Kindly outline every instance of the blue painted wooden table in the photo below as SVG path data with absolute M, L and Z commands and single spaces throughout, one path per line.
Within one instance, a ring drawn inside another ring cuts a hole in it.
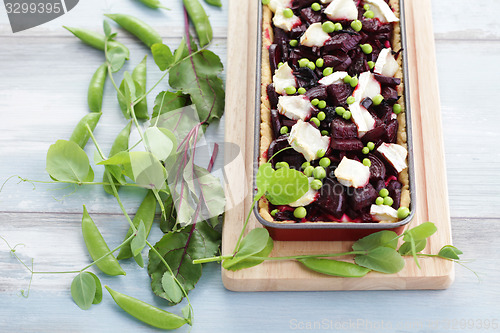
M 475 259 L 467 265 L 479 273 L 479 279 L 465 268 L 458 265 L 455 283 L 446 291 L 387 291 L 236 293 L 225 290 L 220 279 L 220 268 L 215 264 L 206 265 L 201 281 L 190 295 L 195 311 L 194 332 L 274 332 L 303 331 L 397 332 L 500 331 L 500 285 L 498 281 L 500 243 L 495 240 L 500 232 L 500 154 L 498 149 L 500 118 L 498 110 L 500 35 L 500 1 L 433 0 L 433 13 L 441 96 L 454 244 L 465 252 L 464 258 Z M 172 11 L 153 11 L 132 0 L 85 0 L 64 16 L 42 26 L 12 35 L 5 10 L 0 10 L 0 182 L 15 174 L 30 179 L 45 179 L 45 154 L 50 144 L 61 138 L 68 138 L 74 125 L 87 112 L 86 99 L 87 81 L 102 60 L 102 54 L 85 46 L 60 27 L 64 25 L 101 29 L 102 13 L 117 12 L 129 13 L 145 19 L 159 31 L 167 44 L 176 47 L 181 40 L 183 29 L 180 0 L 163 0 Z M 78 269 L 89 263 L 80 232 L 81 206 L 85 202 L 110 245 L 118 245 L 127 228 L 115 202 L 99 188 L 82 189 L 76 192 L 50 185 L 37 185 L 35 191 L 29 183 L 8 182 L 0 194 L 0 235 L 13 244 L 24 243 L 15 252 L 26 261 L 35 258 L 35 269 L 40 271 Z M 72 275 L 36 275 L 28 299 L 23 298 L 19 291 L 28 287 L 29 274 L 10 254 L 5 244 L 0 241 L 0 332 L 151 332 L 155 330 L 124 314 L 106 294 L 102 304 L 82 312 L 72 301 L 69 291 Z M 104 284 L 164 308 L 167 304 L 151 294 L 148 275 L 132 262 L 124 264 L 127 277 L 111 278 L 101 275 Z M 105 98 L 105 112 L 96 133 L 104 149 L 108 151 L 115 135 L 125 124 L 109 86 Z M 227 14 L 228 0 L 221 9 L 207 8 L 214 28 L 213 50 L 226 61 Z M 127 70 L 133 68 L 147 51 L 139 42 L 120 30 L 119 39 L 130 47 L 132 54 Z M 140 195 L 125 191 L 124 204 L 132 214 L 138 206 Z M 211 141 L 223 141 L 223 122 L 214 125 L 209 135 Z M 151 85 L 160 77 L 153 75 L 147 79 Z M 157 239 L 161 232 L 155 231 L 150 237 Z M 190 331 L 187 326 L 179 331 Z

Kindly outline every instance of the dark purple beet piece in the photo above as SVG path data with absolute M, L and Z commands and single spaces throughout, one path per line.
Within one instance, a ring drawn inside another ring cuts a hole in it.
M 387 132 L 386 134 L 387 142 L 391 143 L 395 143 L 397 139 L 397 135 L 399 124 L 397 120 L 398 119 L 393 119 L 387 124 L 386 128 Z
M 370 206 L 375 200 L 378 196 L 378 193 L 369 182 L 365 187 L 361 188 L 355 188 L 352 194 L 349 199 L 350 204 L 352 209 L 359 211 L 366 207 Z
M 373 19 L 365 19 L 364 16 L 361 20 L 363 28 L 363 31 L 372 33 L 377 32 L 380 26 L 379 20 Z
M 353 122 L 346 120 L 342 118 L 335 117 L 331 124 L 331 131 L 333 139 L 340 139 L 357 138 L 358 134 L 357 127 Z
M 295 120 L 290 119 L 284 116 L 281 117 L 281 122 L 283 126 L 287 126 L 290 130 L 292 126 L 296 124 L 297 121 Z
M 393 86 L 393 87 L 398 85 L 401 84 L 401 80 L 400 78 L 390 77 L 378 74 L 375 73 L 374 76 L 377 81 L 383 85 Z
M 275 154 L 281 150 L 285 148 L 289 147 L 288 138 L 288 136 L 284 135 L 283 135 L 272 141 L 269 147 L 268 152 L 268 158 L 270 158 Z M 277 161 L 276 157 L 274 160 L 273 158 L 273 162 Z
M 269 48 L 269 58 L 271 66 L 271 70 L 273 74 L 274 73 L 278 67 L 278 63 L 282 62 L 283 57 L 282 48 L 277 44 L 271 44 Z
M 290 32 L 290 37 L 293 39 L 298 39 L 307 29 L 307 25 L 305 24 L 304 24 L 297 26 L 292 28 L 292 29 Z
M 346 33 L 337 33 L 325 43 L 324 48 L 324 52 L 330 52 L 336 50 L 341 50 L 347 52 L 355 48 L 360 42 L 362 37 L 358 35 L 353 35 Z
M 347 98 L 352 94 L 352 89 L 350 85 L 346 84 L 332 84 L 327 87 L 328 98 L 329 102 L 335 106 L 341 105 L 345 105 L 346 103 Z
M 271 120 L 274 136 L 274 138 L 276 138 L 280 136 L 281 123 L 278 111 L 275 109 L 271 109 Z
M 297 80 L 300 87 L 303 87 L 307 89 L 312 87 L 316 85 L 318 80 L 318 78 L 314 71 L 306 67 L 302 67 L 304 68 L 299 68 L 298 71 L 297 71 L 293 73 L 295 76 Z
M 287 162 L 292 169 L 300 170 L 300 169 L 302 165 L 306 161 L 303 155 L 292 149 L 288 149 L 277 156 L 280 158 L 276 158 L 276 162 L 278 161 L 282 161 Z M 275 165 L 274 162 L 273 165 Z
M 373 184 L 375 189 L 377 192 L 378 194 L 384 187 L 385 189 L 385 180 L 378 180 L 374 182 L 371 183 Z
M 389 196 L 392 198 L 394 202 L 392 206 L 394 209 L 398 209 L 400 206 L 402 188 L 402 184 L 399 181 L 395 180 L 391 180 L 387 186 L 387 190 L 389 191 Z
M 323 56 L 324 64 L 325 67 L 335 67 L 342 63 L 344 61 L 339 57 L 335 55 L 329 54 Z
M 322 18 L 321 12 L 317 12 L 313 11 L 311 7 L 308 7 L 301 10 L 301 15 L 300 15 L 303 21 L 305 21 L 309 24 L 320 22 Z
M 362 142 L 361 141 L 357 139 L 352 138 L 350 139 L 332 139 L 330 145 L 330 146 L 333 150 L 348 151 L 360 151 L 362 150 L 364 146 Z
M 275 90 L 274 85 L 275 84 L 269 84 L 267 87 L 267 92 L 270 103 L 272 109 L 277 109 L 278 99 L 279 97 Z
M 351 55 L 352 63 L 352 64 L 349 69 L 349 74 L 353 76 L 355 75 L 359 75 L 359 73 L 365 72 L 369 70 L 369 67 L 367 61 L 367 55 L 362 52 L 358 51 L 352 57 Z
M 361 104 L 364 108 L 368 110 L 373 104 L 373 102 L 371 98 L 368 97 L 364 99 L 361 103 Z
M 316 98 L 320 100 L 326 100 L 328 95 L 327 92 L 327 87 L 323 85 L 319 85 L 307 91 L 306 96 L 310 99 L 308 100 L 312 100 Z
M 386 168 L 383 162 L 373 154 L 370 154 L 366 157 L 371 161 L 370 172 L 370 181 L 379 180 L 384 180 L 386 175 Z
M 316 202 L 316 204 L 320 207 L 333 215 L 338 219 L 340 219 L 344 213 L 347 206 L 347 197 L 344 186 L 334 179 L 326 178 L 319 192 L 319 196 Z
M 381 93 L 384 98 L 385 101 L 391 104 L 395 103 L 399 98 L 397 90 L 394 88 L 389 86 L 385 86 L 382 90 L 382 93 Z
M 364 143 L 372 142 L 376 143 L 382 139 L 386 133 L 385 125 L 381 125 L 367 132 L 360 140 Z
M 274 30 L 274 43 L 282 45 L 283 44 L 285 44 L 289 42 L 289 39 L 285 31 L 279 28 L 274 27 L 273 32 Z
M 299 8 L 310 7 L 312 3 L 316 2 L 318 0 L 293 0 L 292 3 L 292 7 L 290 7 L 294 10 Z

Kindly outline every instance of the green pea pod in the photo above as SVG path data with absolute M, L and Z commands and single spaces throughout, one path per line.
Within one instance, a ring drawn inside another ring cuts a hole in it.
M 94 261 L 104 256 L 110 252 L 110 250 L 105 241 L 94 222 L 89 215 L 85 206 L 83 206 L 84 209 L 82 221 L 82 233 L 86 246 L 91 257 Z M 121 275 L 126 275 L 125 271 L 121 267 L 117 259 L 111 253 L 103 259 L 96 263 L 97 267 L 104 273 L 112 276 Z
M 90 138 L 90 135 L 87 129 L 86 125 L 88 125 L 93 132 L 96 127 L 98 122 L 102 114 L 101 112 L 97 113 L 95 111 L 84 116 L 79 122 L 76 126 L 69 140 L 76 143 L 83 149 L 84 149 L 87 143 Z
M 162 5 L 162 3 L 158 0 L 140 0 L 138 1 L 149 7 L 155 9 L 157 9 L 161 8 L 169 10 L 170 9 Z
M 181 327 L 188 322 L 186 319 L 176 315 L 153 306 L 137 299 L 118 292 L 113 290 L 107 286 L 105 287 L 118 305 L 126 312 L 137 319 L 151 326 L 162 329 L 176 329 Z
M 132 79 L 140 85 L 141 89 L 137 95 L 138 97 L 146 93 L 147 75 L 147 56 L 145 56 L 143 60 L 135 68 L 132 73 Z M 138 119 L 149 119 L 147 97 L 143 98 L 136 106 L 135 104 L 134 110 L 135 114 Z
M 221 0 L 205 0 L 206 3 L 210 5 L 218 7 L 222 7 L 222 5 Z
M 141 221 L 143 222 L 145 227 L 146 233 L 146 238 L 150 233 L 155 215 L 156 207 L 157 202 L 153 191 L 149 190 L 146 196 L 140 206 L 133 220 L 134 226 L 138 227 Z M 116 259 L 120 260 L 127 259 L 133 257 L 132 251 L 131 251 L 130 243 L 121 248 L 121 249 Z M 125 239 L 129 238 L 133 232 L 130 227 L 125 238 Z
M 202 47 L 210 43 L 213 37 L 212 28 L 208 17 L 201 3 L 197 0 L 183 0 L 184 5 L 192 22 L 193 22 L 200 44 Z
M 102 106 L 105 82 L 107 77 L 107 65 L 103 63 L 97 70 L 94 74 L 90 82 L 88 93 L 88 103 L 89 107 L 92 112 L 102 112 Z
M 115 139 L 110 151 L 109 158 L 123 151 L 127 151 L 129 147 L 129 141 L 132 123 L 133 122 L 129 122 L 124 129 L 120 131 L 120 132 Z M 108 165 L 105 170 L 103 178 L 103 182 L 106 183 L 109 181 L 107 174 L 109 174 L 108 168 L 120 168 L 117 166 Z M 113 195 L 114 193 L 110 185 L 103 185 L 105 191 L 109 194 Z M 113 181 L 117 181 L 115 177 L 111 176 Z M 119 187 L 117 184 L 116 188 L 119 189 Z
M 105 16 L 111 19 L 121 26 L 121 27 L 134 35 L 138 38 L 145 44 L 149 47 L 156 43 L 162 43 L 162 39 L 160 35 L 149 25 L 143 21 L 133 16 L 122 14 L 105 14 Z
M 63 27 L 69 31 L 83 42 L 97 49 L 104 51 L 106 38 L 105 35 L 90 30 L 65 26 Z M 120 48 L 124 50 L 126 54 L 126 59 L 129 59 L 130 53 L 129 49 L 121 43 L 113 40 L 108 41 L 108 50 L 116 47 Z

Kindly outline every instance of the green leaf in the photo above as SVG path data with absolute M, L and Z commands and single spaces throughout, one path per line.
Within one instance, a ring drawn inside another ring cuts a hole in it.
M 126 50 L 120 47 L 116 47 L 109 49 L 107 53 L 107 60 L 109 63 L 111 67 L 111 71 L 114 73 L 119 71 L 123 66 L 127 58 L 127 55 Z
M 398 242 L 398 236 L 395 232 L 387 230 L 377 232 L 369 235 L 355 242 L 351 248 L 355 251 L 370 251 L 378 247 L 382 246 L 391 248 L 396 249 Z
M 266 163 L 264 164 L 263 164 L 259 167 L 258 172 L 256 176 L 256 184 L 258 192 L 256 196 L 256 197 L 260 197 L 266 193 L 268 189 L 271 185 L 273 176 L 275 171 L 272 167 L 271 163 Z
M 193 289 L 201 276 L 202 268 L 201 264 L 193 264 L 192 260 L 216 256 L 219 251 L 221 237 L 220 233 L 215 230 L 206 222 L 201 222 L 175 232 L 168 233 L 157 243 L 154 246 L 169 265 L 177 278 L 187 292 Z M 156 253 L 150 250 L 149 257 L 148 272 L 152 280 L 151 284 L 153 292 L 160 297 L 168 299 L 162 284 L 162 279 L 167 269 Z
M 190 104 L 190 100 L 189 95 L 186 95 L 181 92 L 175 92 L 163 91 L 158 94 L 155 100 L 155 105 L 153 111 L 153 118 L 154 118 L 165 113 L 180 109 Z
M 189 58 L 183 60 L 172 68 L 169 77 L 169 83 L 172 88 L 181 91 L 186 94 L 189 94 L 193 103 L 196 107 L 201 122 L 208 123 L 221 117 L 224 112 L 225 100 L 225 94 L 222 80 L 219 77 L 223 67 L 219 57 L 212 52 L 207 50 L 203 50 Z M 188 54 L 187 50 L 181 55 L 185 58 Z
M 89 272 L 84 272 L 77 275 L 73 280 L 71 286 L 71 294 L 74 301 L 81 309 L 86 310 L 90 308 L 96 296 L 96 282 L 94 278 Z
M 161 71 L 165 71 L 168 67 L 172 65 L 174 61 L 174 57 L 169 47 L 166 45 L 162 43 L 157 43 L 152 46 L 151 49 L 153 56 L 155 62 Z
M 161 217 L 160 225 L 160 229 L 165 233 L 166 233 L 173 230 L 177 220 L 177 216 L 173 199 L 172 194 L 171 196 L 170 192 L 164 201 L 165 212 L 164 216 Z
M 187 304 L 186 306 L 181 309 L 181 311 L 184 317 L 189 325 L 192 326 L 192 318 L 193 320 L 192 308 L 190 304 Z
M 404 260 L 399 253 L 395 250 L 391 248 L 387 247 L 378 247 L 371 251 L 365 255 L 356 255 L 355 260 L 356 264 L 369 269 L 384 273 L 391 274 L 399 272 L 403 269 L 405 264 Z
M 112 30 L 110 25 L 108 21 L 106 20 L 104 20 L 103 23 L 103 28 L 105 35 L 109 38 L 112 33 Z
M 137 232 L 135 236 L 132 240 L 131 243 L 131 247 L 132 253 L 134 257 L 138 255 L 139 255 L 146 245 L 146 229 L 144 225 L 144 223 L 141 219 L 141 221 L 138 228 L 137 227 Z
M 151 153 L 156 156 L 159 160 L 163 161 L 167 159 L 176 147 L 176 139 L 173 133 L 168 130 L 164 128 L 161 129 L 157 127 L 149 127 L 144 133 L 144 137 L 146 145 L 150 148 Z
M 234 258 L 225 260 L 223 264 L 223 267 L 231 271 L 235 271 L 256 266 L 265 261 L 261 259 L 255 259 L 260 258 L 268 257 L 272 251 L 274 246 L 274 243 L 271 237 L 269 237 L 266 245 L 263 250 L 253 255 L 249 256 L 244 259 L 239 259 L 235 261 Z
M 273 205 L 287 205 L 301 198 L 309 189 L 309 182 L 307 177 L 303 173 L 294 169 L 282 168 L 281 169 L 274 171 L 269 179 L 266 197 Z
M 137 254 L 137 255 L 133 257 L 135 261 L 138 265 L 139 266 L 142 268 L 144 267 L 144 261 L 141 253 Z
M 225 260 L 222 265 L 225 269 L 231 270 L 234 265 L 238 270 L 240 266 L 235 266 L 246 259 L 252 259 L 249 257 L 256 256 L 268 247 L 270 237 L 267 229 L 262 228 L 258 228 L 250 231 L 247 236 L 243 238 L 237 251 L 233 258 Z
M 439 257 L 455 260 L 460 260 L 459 255 L 463 254 L 463 252 L 457 248 L 451 245 L 444 245 L 440 250 L 438 254 Z
M 129 141 L 132 123 L 131 120 L 120 132 L 115 139 L 110 151 L 109 156 L 115 155 L 121 152 L 127 151 L 129 146 Z M 122 173 L 122 169 L 118 166 L 110 166 L 105 167 L 103 182 L 106 183 L 109 181 L 107 174 L 110 173 L 112 174 L 112 180 L 121 183 L 125 183 L 125 179 Z M 114 194 L 110 185 L 103 185 L 104 189 L 107 193 L 112 195 Z M 119 189 L 119 186 L 116 186 L 117 190 Z
M 404 242 L 400 247 L 398 251 L 402 256 L 404 256 L 412 254 L 412 249 L 411 242 Z M 425 249 L 428 240 L 424 239 L 415 242 L 415 249 L 416 253 L 420 252 Z
M 94 177 L 93 172 L 86 154 L 80 146 L 74 142 L 63 140 L 58 140 L 55 144 L 51 145 L 48 151 L 46 161 L 46 170 L 53 179 L 60 181 L 93 182 Z
M 163 276 L 161 281 L 163 289 L 165 293 L 166 299 L 175 304 L 180 303 L 184 295 L 181 289 L 174 279 L 170 272 L 166 271 Z
M 206 3 L 210 5 L 218 7 L 222 7 L 222 4 L 220 0 L 205 0 Z
M 175 50 L 174 55 L 174 63 L 179 61 L 184 57 L 187 50 L 187 46 L 185 37 L 183 37 L 177 49 Z
M 324 274 L 333 276 L 346 277 L 362 277 L 366 275 L 371 270 L 352 263 L 341 261 L 326 259 L 309 258 L 307 259 L 298 259 L 298 261 L 308 268 L 314 271 Z
M 433 235 L 437 230 L 437 228 L 434 223 L 428 222 L 426 222 L 414 228 L 407 230 L 404 234 L 404 241 L 408 241 L 412 238 L 416 241 L 422 240 L 427 238 Z
M 103 296 L 102 284 L 101 284 L 100 280 L 95 274 L 91 272 L 86 272 L 89 274 L 94 278 L 96 285 L 96 290 L 93 302 L 93 304 L 97 304 L 101 303 Z

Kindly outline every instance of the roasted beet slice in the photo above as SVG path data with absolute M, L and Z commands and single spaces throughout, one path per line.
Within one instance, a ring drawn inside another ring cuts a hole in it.
M 298 82 L 299 86 L 308 89 L 316 85 L 317 85 L 318 78 L 315 72 L 310 69 L 306 67 L 302 67 L 304 68 L 299 68 L 294 74 Z
M 290 119 L 284 116 L 282 116 L 280 117 L 282 125 L 283 126 L 287 126 L 290 130 L 292 126 L 296 124 L 297 121 L 295 120 Z
M 384 125 L 381 125 L 367 132 L 361 139 L 362 142 L 366 144 L 366 143 L 371 142 L 377 143 L 378 142 L 386 135 L 386 129 Z
M 352 209 L 359 211 L 366 207 L 367 207 L 374 203 L 375 199 L 378 197 L 378 193 L 369 182 L 365 187 L 359 188 L 354 189 L 352 194 L 349 198 L 349 202 Z
M 343 52 L 347 52 L 353 49 L 358 45 L 362 38 L 360 35 L 354 35 L 347 33 L 339 33 L 334 35 L 325 43 L 324 48 L 324 52 L 329 52 L 337 50 L 342 50 Z
M 332 84 L 327 87 L 328 99 L 330 103 L 336 106 L 343 105 L 347 104 L 346 103 L 347 98 L 352 94 L 352 89 L 350 85 L 346 84 Z
M 301 10 L 301 15 L 300 15 L 303 21 L 307 22 L 309 24 L 318 23 L 316 22 L 321 22 L 322 17 L 321 12 L 319 12 L 313 11 L 311 7 L 308 7 Z
M 305 24 L 304 24 L 297 26 L 292 28 L 292 29 L 290 32 L 290 37 L 293 39 L 298 39 L 307 29 L 307 25 Z
M 402 83 L 400 78 L 390 77 L 378 74 L 374 74 L 375 79 L 382 85 L 386 85 L 394 87 Z
M 364 108 L 368 110 L 373 104 L 373 102 L 371 98 L 368 97 L 364 99 L 361 103 L 361 104 Z
M 384 98 L 385 101 L 391 104 L 396 103 L 399 98 L 397 90 L 395 88 L 388 86 L 386 86 L 382 88 L 382 93 L 381 93 Z
M 275 89 L 274 84 L 269 84 L 267 87 L 267 92 L 270 104 L 272 109 L 277 109 L 278 99 L 279 97 Z
M 332 139 L 331 142 L 330 147 L 334 150 L 346 151 L 350 152 L 355 151 L 360 151 L 362 150 L 364 146 L 362 142 L 358 139 L 350 138 L 352 139 Z
M 381 192 L 379 191 L 385 188 L 385 180 L 377 180 L 371 183 L 374 185 L 375 191 L 376 189 L 377 193 Z
M 402 185 L 399 181 L 395 180 L 391 180 L 386 187 L 389 192 L 389 196 L 393 199 L 394 202 L 392 206 L 394 209 L 398 209 L 400 206 L 401 197 L 402 189 Z
M 386 127 L 386 137 L 388 142 L 391 143 L 395 143 L 397 139 L 397 134 L 399 126 L 397 119 L 390 120 Z
M 280 136 L 280 130 L 282 126 L 281 123 L 278 111 L 275 109 L 271 109 L 271 120 L 273 132 L 274 134 L 274 138 L 276 138 Z
M 369 71 L 369 67 L 367 61 L 368 61 L 367 56 L 362 52 L 357 51 L 352 57 L 351 55 L 352 63 L 352 64 L 349 69 L 349 74 L 353 76 L 358 75 L 363 72 Z
M 288 138 L 288 136 L 284 135 L 283 135 L 272 141 L 269 147 L 268 152 L 268 158 L 270 158 L 275 154 L 281 150 L 285 148 L 289 147 Z M 272 162 L 274 163 L 279 159 L 275 157 Z M 278 154 L 282 156 L 283 153 Z
M 269 48 L 269 58 L 271 66 L 271 69 L 272 73 L 275 73 L 279 63 L 282 62 L 283 56 L 282 47 L 277 44 L 271 44 Z
M 370 154 L 366 157 L 371 161 L 370 172 L 370 181 L 379 180 L 384 180 L 386 175 L 386 168 L 383 162 L 373 154 Z
M 273 31 L 274 33 L 274 43 L 281 45 L 289 42 L 289 38 L 284 30 L 274 27 Z
M 306 7 L 310 7 L 312 3 L 316 2 L 318 0 L 294 0 L 292 1 L 292 5 L 291 7 L 293 10 Z
M 319 191 L 319 196 L 316 202 L 317 206 L 333 215 L 338 219 L 342 217 L 347 207 L 347 197 L 344 186 L 334 179 L 326 178 L 323 183 L 323 185 Z
M 292 169 L 300 170 L 302 164 L 307 161 L 306 160 L 302 154 L 292 149 L 289 149 L 279 154 L 279 161 L 282 161 L 287 162 Z M 275 163 L 272 164 L 275 165 Z
M 358 135 L 357 126 L 352 122 L 339 117 L 336 117 L 331 123 L 331 131 L 333 139 L 342 139 L 357 138 Z
M 306 96 L 310 99 L 308 100 L 312 100 L 316 98 L 320 100 L 326 100 L 328 96 L 327 91 L 327 87 L 323 85 L 319 85 L 307 91 Z

